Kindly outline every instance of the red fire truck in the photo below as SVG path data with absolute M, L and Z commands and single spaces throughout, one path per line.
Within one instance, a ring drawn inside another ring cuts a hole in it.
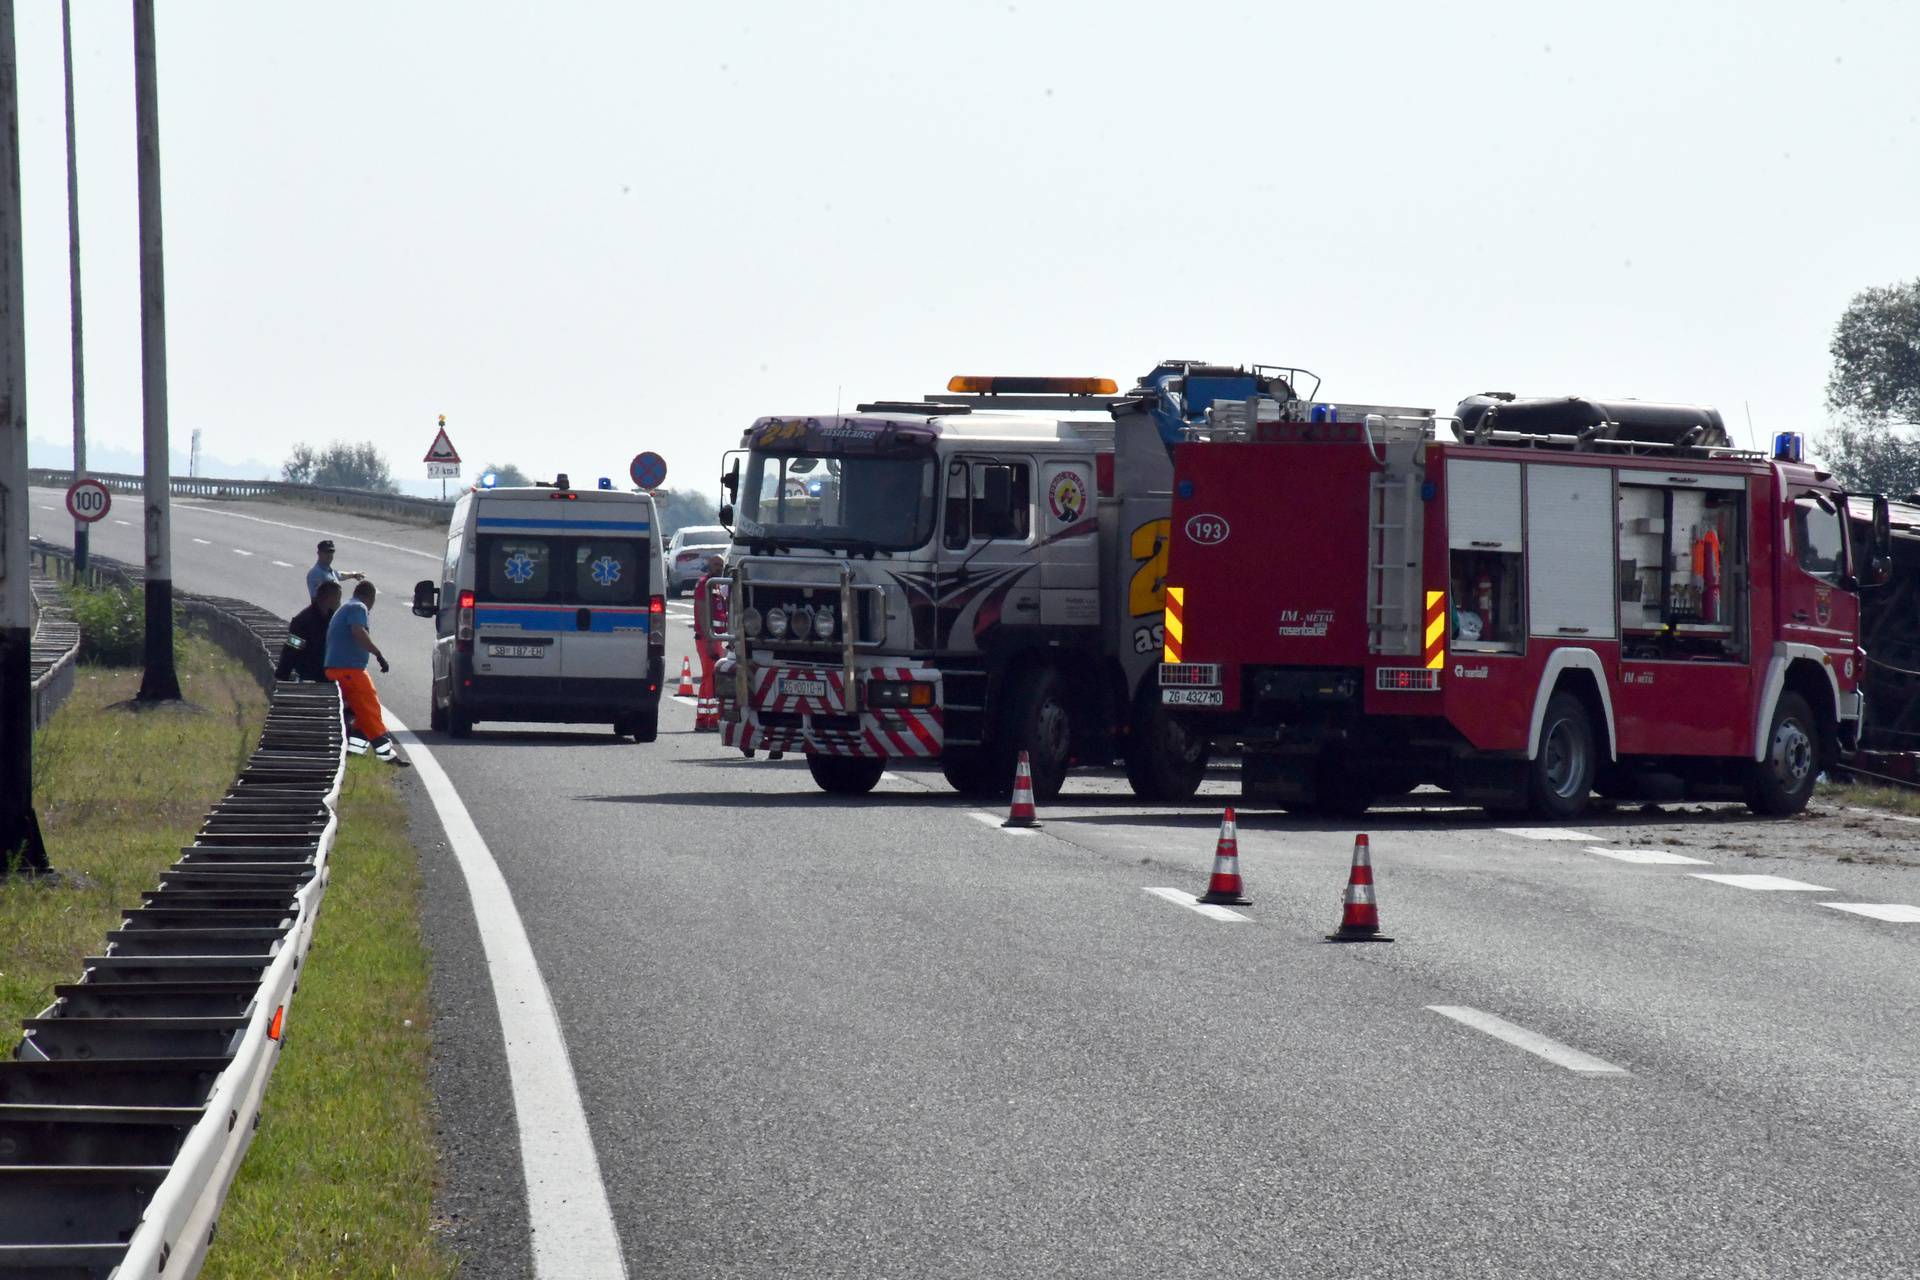
M 1848 499 L 1826 473 L 1801 461 L 1797 435 L 1777 438 L 1774 456 L 1732 449 L 1718 412 L 1695 406 L 1486 395 L 1466 400 L 1450 418 L 1424 410 L 1259 399 L 1221 404 L 1177 447 L 1167 583 L 1162 698 L 1192 735 L 1241 751 L 1248 799 L 1346 814 L 1428 783 L 1485 806 L 1563 819 L 1581 813 L 1590 795 L 1740 799 L 1768 815 L 1799 811 L 1820 772 L 1858 744 L 1861 716 L 1860 582 L 1885 573 L 1889 518 L 1885 499 Z M 1864 538 L 1845 532 L 1871 505 Z

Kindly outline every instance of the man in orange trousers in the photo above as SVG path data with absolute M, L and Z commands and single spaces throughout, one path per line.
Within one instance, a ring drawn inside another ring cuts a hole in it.
M 324 662 L 326 677 L 336 683 L 358 730 L 381 761 L 401 767 L 410 767 L 410 762 L 399 754 L 385 725 L 378 696 L 366 669 L 369 656 L 377 660 L 383 674 L 391 667 L 370 634 L 370 612 L 377 596 L 373 582 L 361 580 L 354 589 L 352 598 L 335 612 L 328 625 Z

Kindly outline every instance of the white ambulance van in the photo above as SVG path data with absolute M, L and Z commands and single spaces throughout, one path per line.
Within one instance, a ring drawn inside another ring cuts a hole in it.
M 417 583 L 412 612 L 437 621 L 432 663 L 431 722 L 432 728 L 465 738 L 476 721 L 611 723 L 615 733 L 648 743 L 656 738 L 666 636 L 664 562 L 653 500 L 643 493 L 571 488 L 564 474 L 551 486 L 475 489 L 458 499 L 451 518 L 440 580 Z

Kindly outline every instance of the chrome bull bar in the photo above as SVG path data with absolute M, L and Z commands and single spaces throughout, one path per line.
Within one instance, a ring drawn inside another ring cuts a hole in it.
M 839 634 L 832 640 L 784 638 L 777 642 L 780 649 L 838 656 L 842 671 L 847 713 L 863 711 L 863 693 L 856 678 L 858 653 L 883 650 L 887 640 L 886 587 L 882 584 L 855 583 L 850 564 L 838 564 Z M 736 562 L 732 576 L 716 581 L 710 577 L 695 606 L 709 621 L 709 634 L 732 647 L 735 655 L 735 699 L 743 715 L 749 704 L 752 641 L 738 623 L 748 605 L 750 586 L 761 585 L 816 589 L 833 584 L 769 579 L 757 585 L 750 576 L 751 561 Z M 875 637 L 865 640 L 859 639 L 859 617 L 853 605 L 865 595 L 877 596 Z M 726 629 L 711 627 L 712 611 L 711 595 L 716 586 L 725 584 L 729 590 Z

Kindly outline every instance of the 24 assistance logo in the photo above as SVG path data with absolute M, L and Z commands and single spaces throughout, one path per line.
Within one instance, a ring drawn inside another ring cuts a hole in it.
M 1053 478 L 1048 490 L 1049 509 L 1056 521 L 1069 524 L 1081 518 L 1087 509 L 1088 495 L 1085 483 L 1081 475 L 1073 471 L 1062 471 Z

